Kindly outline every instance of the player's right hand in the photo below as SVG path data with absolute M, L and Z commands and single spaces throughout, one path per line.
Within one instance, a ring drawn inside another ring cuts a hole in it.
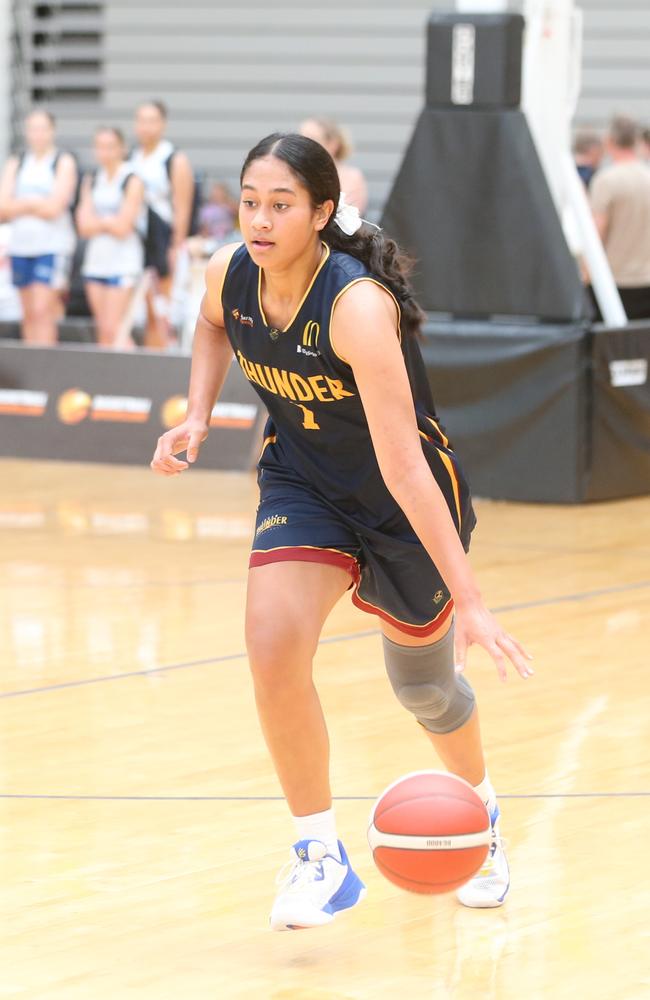
M 151 464 L 152 470 L 160 475 L 167 476 L 176 475 L 185 470 L 197 459 L 202 442 L 207 438 L 209 429 L 207 424 L 199 421 L 188 419 L 176 427 L 168 431 L 160 437 Z M 186 461 L 178 459 L 174 456 L 186 450 Z

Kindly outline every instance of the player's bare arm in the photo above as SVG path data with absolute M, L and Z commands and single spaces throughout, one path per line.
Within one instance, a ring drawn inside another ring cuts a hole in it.
M 363 404 L 382 477 L 448 585 L 456 606 L 456 646 L 459 665 L 463 665 L 467 647 L 474 642 L 485 647 L 495 661 L 500 677 L 506 679 L 506 656 L 524 679 L 532 673 L 526 653 L 515 639 L 505 633 L 484 606 L 477 583 L 441 491 L 424 458 L 417 426 L 412 394 L 397 335 L 397 309 L 390 296 L 372 282 L 360 282 L 347 291 L 336 306 L 331 334 L 335 350 L 351 365 Z
M 210 415 L 227 376 L 232 358 L 232 349 L 225 332 L 221 293 L 224 277 L 231 257 L 238 244 L 233 244 L 221 248 L 214 254 L 206 270 L 206 287 L 196 325 L 193 344 L 191 373 L 187 416 L 183 423 L 160 436 L 151 466 L 154 471 L 165 476 L 176 475 L 185 470 L 197 459 L 200 446 L 208 435 Z M 187 452 L 185 461 L 174 457 L 183 451 Z

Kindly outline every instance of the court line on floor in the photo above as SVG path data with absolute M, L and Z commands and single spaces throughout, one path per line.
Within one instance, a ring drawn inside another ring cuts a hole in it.
M 7 699 L 137 677 L 145 677 L 205 665 L 222 663 L 247 658 L 245 652 L 231 654 L 126 672 L 81 679 L 14 691 L 0 692 L 0 700 Z M 497 614 L 567 603 L 578 602 L 609 595 L 650 588 L 650 580 L 604 588 L 524 602 L 494 607 L 491 611 Z M 320 640 L 319 645 L 323 645 L 358 639 L 380 634 L 378 629 L 372 629 L 359 632 L 328 637 Z
M 0 693 L 0 699 L 4 699 L 77 687 L 136 677 L 144 677 L 211 664 L 218 664 L 236 660 L 242 660 L 247 658 L 246 652 L 240 652 L 217 657 L 213 657 L 145 669 L 64 682 L 27 689 Z M 319 645 L 330 644 L 362 638 L 380 634 L 377 628 L 360 632 L 321 638 Z
M 181 802 L 285 802 L 284 797 L 280 795 L 270 796 L 222 796 L 128 795 L 37 794 L 23 793 L 0 793 L 0 799 L 87 801 L 117 801 L 150 802 L 160 801 Z M 546 793 L 521 793 L 499 794 L 499 799 L 523 800 L 554 799 L 589 799 L 612 798 L 650 798 L 650 791 L 630 791 L 626 792 Z M 378 795 L 361 795 L 359 796 L 333 796 L 333 801 L 375 801 Z

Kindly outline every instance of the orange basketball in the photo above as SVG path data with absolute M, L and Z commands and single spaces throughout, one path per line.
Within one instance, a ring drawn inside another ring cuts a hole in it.
M 371 813 L 368 838 L 375 862 L 381 873 L 397 886 L 412 892 L 432 894 L 448 892 L 466 883 L 483 864 L 489 849 L 491 831 L 488 810 L 470 784 L 448 772 L 422 771 L 406 775 L 389 786 L 378 799 Z

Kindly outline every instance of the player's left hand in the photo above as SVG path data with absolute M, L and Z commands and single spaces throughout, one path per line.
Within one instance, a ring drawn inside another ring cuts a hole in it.
M 505 632 L 496 619 L 480 601 L 467 606 L 455 606 L 455 655 L 457 671 L 462 672 L 465 668 L 468 648 L 473 644 L 481 645 L 494 660 L 499 677 L 503 681 L 507 681 L 507 660 L 511 663 L 522 678 L 527 679 L 535 673 L 530 665 L 532 657 L 514 637 Z

